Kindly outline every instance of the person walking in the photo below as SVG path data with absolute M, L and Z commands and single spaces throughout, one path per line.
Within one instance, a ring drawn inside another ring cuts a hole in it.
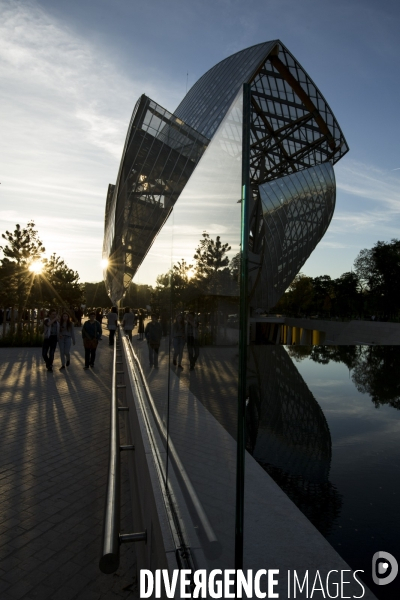
M 100 307 L 96 309 L 96 313 L 95 317 L 98 322 L 102 325 L 103 315 L 103 311 L 101 307 Z
M 64 312 L 61 316 L 61 320 L 59 330 L 59 341 L 58 339 L 59 346 L 62 365 L 59 370 L 64 370 L 66 366 L 69 367 L 70 363 L 70 355 L 71 341 L 75 346 L 75 339 L 74 326 L 72 322 L 68 313 Z
M 141 341 L 143 340 L 144 332 L 144 313 L 142 309 L 139 309 L 138 314 L 138 327 L 139 341 Z
M 98 322 L 95 318 L 96 315 L 94 311 L 89 311 L 89 320 L 84 322 L 82 329 L 82 334 L 83 342 L 85 350 L 85 370 L 89 369 L 89 367 L 93 368 L 94 366 L 95 359 L 98 342 L 101 340 L 102 334 L 102 328 Z
M 189 312 L 187 316 L 186 327 L 186 337 L 190 366 L 190 371 L 193 371 L 197 360 L 199 355 L 198 325 L 198 323 L 193 312 Z
M 77 326 L 80 327 L 82 326 L 82 321 L 83 312 L 81 308 L 82 307 L 77 307 L 74 309 L 76 320 L 77 318 Z
M 183 352 L 185 344 L 185 327 L 182 314 L 178 314 L 175 319 L 172 328 L 172 336 L 174 352 L 173 357 L 173 366 L 178 364 L 178 368 L 183 369 L 182 364 L 182 360 Z
M 130 311 L 130 307 L 126 307 L 125 310 L 122 321 L 123 328 L 130 341 L 132 342 L 132 332 L 134 328 L 135 324 L 135 315 Z
M 45 362 L 48 371 L 51 372 L 53 371 L 52 367 L 54 359 L 54 355 L 56 348 L 59 335 L 60 326 L 57 315 L 56 310 L 50 309 L 48 317 L 44 321 L 44 339 L 42 349 L 42 355 Z
M 153 313 L 151 316 L 151 320 L 146 326 L 144 333 L 148 344 L 149 356 L 149 362 L 151 368 L 154 364 L 154 368 L 158 368 L 158 354 L 161 340 L 162 336 L 162 326 L 158 321 L 157 316 Z
M 111 310 L 106 316 L 108 322 L 107 327 L 109 331 L 109 346 L 113 346 L 114 342 L 114 338 L 117 327 L 118 321 L 118 316 L 117 307 L 113 306 Z

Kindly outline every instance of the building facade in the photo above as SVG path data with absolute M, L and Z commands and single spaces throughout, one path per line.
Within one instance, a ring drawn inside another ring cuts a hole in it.
M 215 65 L 196 82 L 172 114 L 144 95 L 137 102 L 130 123 L 116 183 L 108 187 L 103 255 L 108 262 L 103 273 L 107 291 L 114 304 L 122 300 L 132 281 L 149 289 L 149 304 L 158 326 L 147 325 L 148 344 L 135 338 L 129 348 L 131 365 L 136 365 L 160 441 L 160 480 L 177 532 L 175 550 L 189 556 L 196 568 L 229 568 L 250 565 L 245 536 L 246 511 L 257 504 L 257 478 L 262 470 L 250 456 L 261 448 L 267 455 L 279 446 L 279 431 L 274 443 L 268 441 L 268 411 L 275 410 L 281 420 L 296 406 L 294 388 L 302 388 L 301 380 L 285 378 L 278 404 L 264 399 L 264 384 L 269 368 L 285 370 L 285 356 L 279 361 L 267 352 L 250 353 L 248 346 L 248 325 L 252 311 L 273 307 L 288 287 L 330 225 L 335 205 L 334 165 L 348 150 L 346 140 L 326 100 L 298 61 L 278 39 L 240 51 Z M 330 455 L 329 431 L 313 405 L 312 397 L 300 390 L 305 409 L 315 416 L 315 439 L 309 448 L 304 441 L 302 469 L 321 486 L 327 486 Z M 269 460 L 260 449 L 260 464 Z M 285 432 L 298 431 L 287 423 Z M 267 377 L 271 391 L 277 386 Z

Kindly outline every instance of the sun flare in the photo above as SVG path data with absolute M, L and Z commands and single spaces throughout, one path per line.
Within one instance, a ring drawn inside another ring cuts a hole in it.
M 30 271 L 35 274 L 40 274 L 43 270 L 44 266 L 42 262 L 43 261 L 37 260 L 33 262 L 32 263 L 29 268 Z

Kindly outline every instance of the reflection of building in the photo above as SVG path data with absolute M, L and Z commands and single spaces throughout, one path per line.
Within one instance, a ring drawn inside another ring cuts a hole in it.
M 329 481 L 329 474 L 331 459 L 331 437 L 327 422 L 320 407 L 285 350 L 282 346 L 252 346 L 249 358 L 248 369 L 249 400 L 247 408 L 247 447 L 254 457 L 323 534 L 327 534 L 334 520 L 339 514 L 341 503 L 340 496 Z
M 266 307 L 274 304 L 291 282 L 325 232 L 332 217 L 335 201 L 335 186 L 332 166 L 348 151 L 347 144 L 332 112 L 322 95 L 304 70 L 280 41 L 273 41 L 257 45 L 237 53 L 220 62 L 199 79 L 172 115 L 144 95 L 136 104 L 129 127 L 116 185 L 110 186 L 107 198 L 103 257 L 109 259 L 104 275 L 108 293 L 114 302 L 120 300 L 200 160 L 206 148 L 220 126 L 244 83 L 251 84 L 250 121 L 251 130 L 249 168 L 252 193 L 250 203 L 250 300 L 253 307 Z M 228 142 L 224 149 L 229 153 L 233 151 Z M 220 173 L 221 179 L 228 174 Z
M 105 271 L 105 279 L 107 291 L 114 302 L 122 298 L 133 277 L 193 171 L 208 142 L 207 138 L 199 134 L 176 117 L 143 95 L 136 104 L 128 131 L 116 185 L 110 186 L 107 197 L 103 256 L 109 260 L 109 264 Z

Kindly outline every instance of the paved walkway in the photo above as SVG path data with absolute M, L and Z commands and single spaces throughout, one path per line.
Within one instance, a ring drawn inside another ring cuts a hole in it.
M 48 373 L 42 360 L 40 348 L 28 349 L 24 348 L 0 349 L 0 600 L 23 599 L 50 600 L 104 600 L 120 598 L 139 598 L 135 581 L 136 571 L 134 545 L 121 546 L 121 566 L 115 575 L 103 575 L 98 569 L 107 475 L 109 427 L 109 404 L 111 392 L 111 352 L 106 336 L 99 346 L 95 370 L 83 371 L 83 351 L 80 329 L 76 329 L 77 341 L 69 369 L 59 372 L 60 360 L 57 350 L 53 373 Z M 129 507 L 130 497 L 125 454 L 122 458 L 122 490 L 121 531 L 133 531 Z M 121 444 L 124 439 L 122 429 Z

